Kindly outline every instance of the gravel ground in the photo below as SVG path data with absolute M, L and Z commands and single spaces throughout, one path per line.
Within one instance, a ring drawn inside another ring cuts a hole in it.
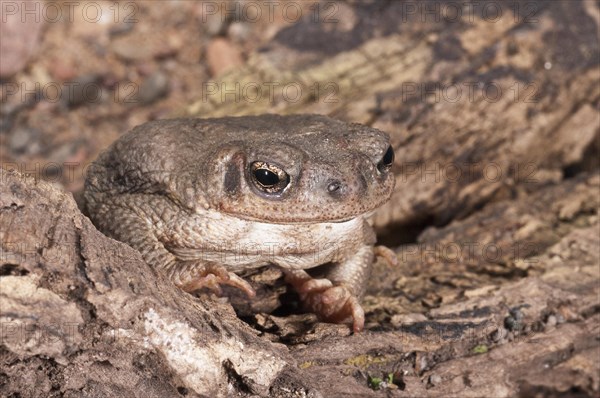
M 58 182 L 74 193 L 81 190 L 87 164 L 120 135 L 137 125 L 150 120 L 177 116 L 192 99 L 197 99 L 207 82 L 244 63 L 250 53 L 273 37 L 280 29 L 298 21 L 301 13 L 306 17 L 311 3 L 283 1 L 270 8 L 259 2 L 228 1 L 208 2 L 171 0 L 167 1 L 119 2 L 105 1 L 73 3 L 2 0 L 0 76 L 2 101 L 0 108 L 0 157 L 4 167 L 32 173 L 43 179 Z

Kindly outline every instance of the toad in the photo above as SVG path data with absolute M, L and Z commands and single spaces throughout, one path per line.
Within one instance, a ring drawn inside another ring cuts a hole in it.
M 396 261 L 392 250 L 375 245 L 375 235 L 368 216 L 390 198 L 396 180 L 390 170 L 395 158 L 387 133 L 359 124 L 349 124 L 319 115 L 261 115 L 204 119 L 185 118 L 147 122 L 125 134 L 97 159 L 89 169 L 84 194 L 88 212 L 95 225 L 106 234 L 137 249 L 149 265 L 163 272 L 180 288 L 189 292 L 205 287 L 220 293 L 220 285 L 232 285 L 254 298 L 255 290 L 239 274 L 246 270 L 270 264 L 281 268 L 287 282 L 294 287 L 307 311 L 314 312 L 324 321 L 335 322 L 350 321 L 356 333 L 364 327 L 364 312 L 360 303 L 376 255 L 382 256 L 392 263 Z M 312 278 L 306 270 L 326 264 L 327 271 L 323 278 Z

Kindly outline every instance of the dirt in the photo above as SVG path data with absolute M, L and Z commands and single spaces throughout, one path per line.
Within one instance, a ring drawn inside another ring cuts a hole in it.
M 2 25 L 2 43 L 3 63 L 12 55 L 22 61 L 19 65 L 2 67 L 2 115 L 0 156 L 4 164 L 9 163 L 21 172 L 30 172 L 42 179 L 58 182 L 74 193 L 81 190 L 87 165 L 111 142 L 133 127 L 147 121 L 176 115 L 205 89 L 205 85 L 228 69 L 243 63 L 254 50 L 266 42 L 280 29 L 298 21 L 292 13 L 300 3 L 284 1 L 271 11 L 241 2 L 148 1 L 115 3 L 107 1 L 99 1 L 92 4 L 51 2 L 47 4 L 11 2 L 3 5 L 4 15 L 21 29 L 20 33 L 8 31 L 13 25 Z M 34 29 L 19 22 L 22 15 L 27 23 L 38 23 Z M 287 3 L 293 3 L 288 16 L 282 11 Z M 35 35 L 35 29 L 41 29 L 42 34 Z M 26 42 L 20 35 L 28 34 Z

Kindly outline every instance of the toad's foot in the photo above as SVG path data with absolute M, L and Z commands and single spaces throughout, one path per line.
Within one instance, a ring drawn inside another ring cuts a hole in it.
M 359 332 L 363 329 L 365 320 L 364 311 L 359 302 L 357 297 L 353 296 L 348 287 L 344 286 L 343 284 L 335 285 L 327 279 L 298 279 L 288 275 L 287 281 L 294 286 L 300 296 L 301 301 L 307 310 L 316 314 L 321 319 L 328 322 L 339 323 L 351 318 L 354 332 Z
M 203 288 L 207 288 L 213 291 L 218 295 L 222 294 L 221 285 L 229 285 L 240 289 L 250 298 L 255 297 L 256 293 L 249 283 L 234 273 L 227 270 L 224 266 L 213 263 L 191 262 L 185 262 L 180 266 L 176 266 L 171 274 L 171 278 L 179 288 L 185 291 L 190 292 Z
M 380 245 L 374 247 L 374 253 L 376 257 L 380 257 L 381 258 L 386 262 L 388 266 L 397 266 L 398 264 L 398 259 L 396 253 L 392 250 L 385 246 Z

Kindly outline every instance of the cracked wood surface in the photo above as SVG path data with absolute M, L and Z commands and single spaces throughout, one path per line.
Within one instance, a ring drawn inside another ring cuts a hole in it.
M 339 119 L 369 124 L 390 133 L 396 154 L 396 192 L 391 201 L 377 213 L 376 224 L 380 226 L 432 223 L 443 224 L 471 213 L 490 201 L 510 197 L 515 186 L 529 188 L 536 184 L 559 179 L 563 169 L 589 167 L 586 151 L 597 153 L 600 147 L 597 110 L 600 93 L 599 45 L 596 35 L 598 27 L 598 8 L 591 2 L 528 2 L 531 19 L 515 13 L 505 4 L 499 19 L 492 21 L 477 17 L 489 2 L 481 2 L 473 9 L 474 23 L 421 20 L 420 13 L 408 14 L 402 1 L 377 4 L 358 2 L 352 7 L 340 4 L 340 14 L 354 23 L 337 27 L 308 20 L 282 31 L 262 50 L 251 55 L 247 66 L 233 71 L 218 81 L 209 83 L 197 102 L 188 107 L 187 114 L 201 117 L 266 113 L 323 113 Z M 300 87 L 302 92 L 297 98 L 286 92 L 285 87 Z
M 335 386 L 347 386 L 344 392 L 348 396 L 381 396 L 367 388 L 365 375 L 395 375 L 402 390 L 389 390 L 391 396 L 530 396 L 540 393 L 552 395 L 571 390 L 593 397 L 599 390 L 600 314 L 600 241 L 598 216 L 600 175 L 595 174 L 544 189 L 517 200 L 496 203 L 469 217 L 442 228 L 429 230 L 421 235 L 418 250 L 407 246 L 399 269 L 378 266 L 366 298 L 367 324 L 370 333 L 338 339 L 330 337 L 307 346 L 299 346 L 294 349 L 301 366 L 317 375 L 316 383 L 324 390 L 335 376 L 352 380 Z M 446 248 L 465 242 L 490 242 L 495 242 L 508 256 L 485 257 L 480 250 L 464 251 L 461 258 Z M 566 218 L 561 203 L 579 203 Z M 514 259 L 515 247 L 529 248 Z M 351 381 L 364 380 L 360 391 Z M 433 386 L 430 381 L 433 375 L 441 379 Z
M 276 396 L 279 390 L 294 382 L 304 391 L 308 391 L 294 366 L 294 361 L 285 348 L 258 337 L 256 332 L 238 320 L 231 307 L 209 298 L 197 300 L 181 291 L 143 262 L 138 252 L 99 233 L 77 207 L 72 197 L 49 184 L 0 169 L 0 224 L 2 228 L 2 264 L 0 275 L 0 320 L 2 327 L 0 366 L 0 390 L 3 396 L 64 396 L 68 397 L 129 396 L 226 396 L 229 390 L 238 388 L 249 393 Z M 277 379 L 283 374 L 289 375 L 285 380 Z

